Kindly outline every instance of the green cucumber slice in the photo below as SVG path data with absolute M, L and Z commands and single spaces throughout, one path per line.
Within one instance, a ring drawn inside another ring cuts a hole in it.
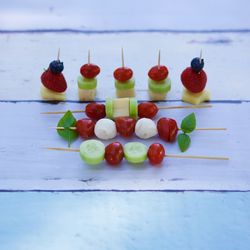
M 95 78 L 90 79 L 84 78 L 81 76 L 79 76 L 77 80 L 78 84 L 78 87 L 81 89 L 89 90 L 91 89 L 95 89 L 97 85 L 97 79 Z
M 117 80 L 115 81 L 115 85 L 116 89 L 123 90 L 134 88 L 135 84 L 135 82 L 134 78 L 131 78 L 131 79 L 125 82 L 121 82 Z
M 85 162 L 90 165 L 95 165 L 99 164 L 104 160 L 105 148 L 104 144 L 100 141 L 92 139 L 93 140 L 87 140 L 80 144 L 80 153 L 81 159 Z
M 105 107 L 106 117 L 110 119 L 113 119 L 113 113 L 114 115 L 113 108 L 113 99 L 109 98 L 106 99 Z
M 147 150 L 148 152 L 147 146 L 139 142 L 129 142 L 124 145 L 124 154 L 127 161 L 131 163 L 143 163 L 147 158 Z
M 149 78 L 148 83 L 148 87 L 152 92 L 159 93 L 168 93 L 166 92 L 170 91 L 171 87 L 171 82 L 170 78 L 168 78 L 162 81 L 155 81 Z
M 130 98 L 129 103 L 129 116 L 132 118 L 137 119 L 138 115 L 138 103 L 136 98 Z

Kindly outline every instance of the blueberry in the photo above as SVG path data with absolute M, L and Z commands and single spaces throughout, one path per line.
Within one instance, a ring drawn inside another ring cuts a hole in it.
M 54 73 L 61 73 L 63 71 L 64 67 L 63 62 L 62 62 L 58 60 L 55 60 L 51 62 L 49 66 L 49 69 Z
M 191 62 L 191 66 L 194 71 L 198 73 L 199 72 L 203 69 L 204 65 L 204 61 L 202 58 L 201 61 L 199 57 L 194 58 Z

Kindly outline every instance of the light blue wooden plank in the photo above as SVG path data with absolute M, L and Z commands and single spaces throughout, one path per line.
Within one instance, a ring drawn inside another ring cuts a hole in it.
M 250 240 L 250 209 L 250 193 L 211 193 L 207 192 L 153 193 L 148 192 L 136 193 L 88 192 L 86 193 L 0 193 L 0 236 L 1 250 L 38 250 L 43 249 L 52 250 L 59 249 L 63 250 L 74 249 L 107 249 L 111 250 L 140 249 L 166 249 L 170 250 L 183 249 L 187 250 L 192 249 L 214 250 L 218 249 L 237 250 L 245 250 L 249 248 Z

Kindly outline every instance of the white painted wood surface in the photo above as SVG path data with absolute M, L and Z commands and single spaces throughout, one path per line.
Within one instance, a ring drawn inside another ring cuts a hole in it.
M 103 100 L 107 97 L 114 96 L 114 85 L 113 70 L 121 65 L 120 49 L 123 45 L 125 52 L 125 63 L 133 69 L 136 80 L 136 89 L 142 90 L 147 88 L 147 73 L 150 68 L 157 63 L 157 55 L 159 47 L 162 52 L 162 63 L 168 66 L 172 83 L 172 89 L 168 96 L 169 100 L 180 100 L 182 88 L 180 77 L 181 72 L 189 65 L 192 58 L 199 55 L 201 48 L 205 59 L 205 67 L 208 77 L 207 88 L 211 90 L 213 100 L 249 100 L 250 95 L 248 70 L 250 62 L 250 33 L 239 34 L 235 33 L 197 34 L 141 33 L 129 34 L 98 34 L 92 35 L 69 33 L 57 33 L 29 34 L 0 34 L 0 77 L 1 81 L 0 94 L 0 100 L 40 100 L 40 76 L 44 68 L 48 67 L 50 61 L 56 58 L 58 48 L 61 47 L 61 58 L 65 66 L 64 74 L 68 82 L 67 100 L 78 100 L 76 80 L 79 74 L 79 69 L 87 60 L 87 50 L 91 49 L 93 62 L 99 64 L 102 71 L 99 77 L 97 100 Z M 148 99 L 147 91 L 137 91 L 138 99 Z M 143 46 L 140 45 L 143 40 Z
M 197 131 L 192 134 L 192 144 L 190 148 L 185 154 L 198 155 L 230 156 L 230 162 L 210 161 L 206 160 L 174 159 L 165 159 L 163 166 L 159 168 L 155 168 L 146 163 L 142 166 L 132 166 L 125 162 L 118 168 L 110 168 L 105 163 L 97 167 L 90 167 L 83 163 L 77 153 L 59 152 L 46 150 L 42 147 L 67 147 L 67 143 L 59 137 L 57 133 L 51 127 L 56 126 L 60 116 L 49 116 L 41 115 L 40 112 L 54 110 L 63 110 L 84 108 L 84 104 L 72 103 L 61 103 L 56 105 L 34 102 L 30 103 L 22 102 L 17 103 L 3 102 L 0 105 L 1 120 L 0 127 L 1 132 L 0 151 L 1 160 L 0 169 L 0 190 L 92 190 L 97 189 L 110 190 L 114 189 L 123 190 L 250 190 L 250 170 L 248 164 L 249 136 L 247 132 L 250 122 L 249 114 L 250 106 L 249 102 L 237 103 L 214 103 L 212 109 L 195 110 L 198 127 L 227 127 L 229 131 Z M 173 110 L 165 111 L 161 110 L 157 118 L 164 116 L 175 118 L 180 124 L 181 119 L 192 110 Z M 180 153 L 177 143 L 171 144 L 162 143 L 166 146 L 168 153 Z M 143 141 L 148 145 L 161 139 L 157 138 Z M 82 140 L 78 139 L 71 147 L 78 148 Z M 118 140 L 125 143 L 126 141 L 118 137 L 113 141 Z M 168 105 L 176 105 L 180 102 L 173 102 Z M 78 119 L 84 115 L 75 115 Z M 135 136 L 131 141 L 138 140 Z

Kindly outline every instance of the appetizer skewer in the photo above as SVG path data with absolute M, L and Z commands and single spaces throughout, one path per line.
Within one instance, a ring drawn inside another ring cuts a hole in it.
M 64 68 L 63 62 L 60 61 L 60 48 L 58 51 L 57 60 L 52 61 L 50 64 L 48 69 L 44 71 L 42 75 L 41 76 L 41 83 L 42 81 L 41 90 L 41 95 L 43 99 L 48 100 L 52 100 L 61 101 L 65 100 L 65 92 L 67 88 L 67 84 L 62 72 Z
M 134 97 L 135 95 L 135 81 L 133 77 L 133 72 L 131 68 L 125 67 L 124 58 L 124 54 L 123 47 L 121 51 L 122 63 L 122 67 L 117 68 L 114 72 L 113 75 L 115 79 L 116 96 L 119 98 L 128 97 Z
M 87 140 L 82 143 L 81 144 L 79 149 L 55 148 L 49 147 L 45 149 L 54 150 L 74 152 L 79 152 L 82 160 L 89 165 L 97 165 L 103 162 L 104 158 L 109 165 L 116 165 L 120 164 L 124 157 L 129 163 L 136 164 L 141 164 L 145 162 L 148 157 L 148 159 L 150 164 L 154 165 L 158 165 L 162 163 L 165 157 L 174 158 L 198 159 L 215 160 L 229 160 L 229 157 L 205 156 L 177 155 L 166 154 L 164 147 L 158 143 L 151 144 L 148 149 L 148 147 L 142 143 L 138 142 L 131 142 L 127 143 L 123 146 L 118 142 L 113 142 L 106 146 L 100 141 L 91 139 L 93 140 Z
M 161 56 L 160 51 L 159 49 L 158 58 L 158 65 L 155 66 L 150 69 L 148 73 L 149 78 L 148 81 L 148 92 L 151 100 L 165 100 L 166 98 L 167 93 L 170 91 L 171 87 L 171 81 L 169 77 L 168 76 L 169 72 L 167 67 L 163 65 L 160 64 L 160 60 Z
M 153 118 L 157 114 L 160 109 L 188 109 L 207 108 L 211 108 L 213 105 L 203 105 L 181 106 L 158 106 L 152 102 L 143 102 L 138 104 L 137 100 L 134 98 L 113 98 L 115 99 L 107 98 L 105 105 L 100 103 L 90 103 L 86 105 L 85 110 L 72 110 L 71 113 L 85 113 L 89 118 L 97 120 L 105 117 L 106 116 L 111 119 L 116 118 L 122 116 L 129 116 L 133 118 L 139 117 L 142 118 Z M 53 111 L 51 112 L 44 112 L 41 114 L 65 114 L 67 111 Z
M 199 104 L 205 101 L 209 101 L 210 99 L 210 94 L 205 88 L 207 81 L 207 76 L 204 70 L 203 71 L 204 64 L 204 60 L 202 57 L 202 50 L 200 53 L 200 57 L 198 57 L 194 58 L 191 62 L 191 67 L 186 68 L 182 73 L 181 75 L 181 79 L 182 83 L 185 87 L 183 91 L 182 98 L 183 101 L 186 102 L 193 104 Z
M 90 51 L 88 51 L 88 63 L 83 65 L 80 69 L 80 71 L 81 75 L 79 76 L 77 80 L 78 84 L 78 90 L 79 100 L 82 101 L 93 101 L 96 95 L 96 91 L 97 81 L 96 76 L 100 73 L 100 69 L 99 66 L 96 65 L 91 63 L 90 58 Z

